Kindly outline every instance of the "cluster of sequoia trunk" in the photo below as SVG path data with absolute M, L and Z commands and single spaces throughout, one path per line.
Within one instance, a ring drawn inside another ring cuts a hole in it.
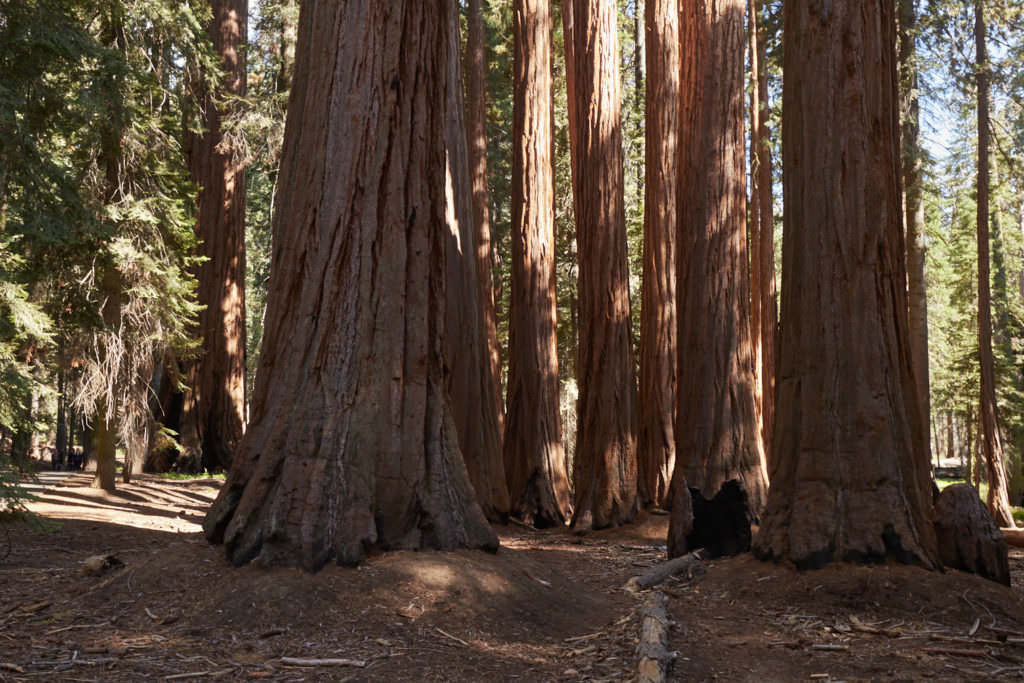
M 674 490 L 669 554 L 682 553 L 691 522 L 688 485 L 710 499 L 729 479 L 762 517 L 755 553 L 809 568 L 835 560 L 895 559 L 937 566 L 924 419 L 910 345 L 900 173 L 896 8 L 883 1 L 786 2 L 783 156 L 786 207 L 780 351 L 776 378 L 770 170 L 760 122 L 751 143 L 758 167 L 755 244 L 748 245 L 743 122 L 745 42 L 763 59 L 755 34 L 744 36 L 744 1 L 646 2 L 648 125 L 640 421 L 636 421 L 624 211 L 616 4 L 607 0 L 563 0 L 573 184 L 580 268 L 579 423 L 572 504 L 559 424 L 553 223 L 550 2 L 515 0 L 515 72 L 511 295 L 507 418 L 502 431 L 486 204 L 482 81 L 469 88 L 469 116 L 462 109 L 457 3 L 452 0 L 397 0 L 393 2 L 308 0 L 302 4 L 296 67 L 282 159 L 264 340 L 248 432 L 204 526 L 210 540 L 224 543 L 231 561 L 318 568 L 329 560 L 355 564 L 371 548 L 497 548 L 488 521 L 512 514 L 537 526 L 605 527 L 630 521 L 640 504 L 661 505 Z M 483 74 L 480 3 L 469 4 L 471 83 Z M 763 436 L 771 437 L 773 481 L 768 491 Z M 766 116 L 763 80 L 751 104 Z

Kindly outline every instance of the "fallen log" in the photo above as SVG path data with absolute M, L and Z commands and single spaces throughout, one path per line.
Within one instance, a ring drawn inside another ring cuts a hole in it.
M 649 594 L 641 611 L 641 626 L 640 637 L 637 649 L 639 660 L 637 683 L 664 683 L 670 667 L 674 659 L 674 654 L 668 648 L 668 638 L 670 622 L 667 612 L 667 598 L 663 593 L 656 591 Z
M 1000 528 L 1008 545 L 1024 548 L 1024 528 L 1012 527 L 1014 528 Z
M 628 592 L 636 593 L 650 588 L 661 583 L 671 576 L 681 573 L 705 558 L 703 551 L 699 549 L 685 555 L 654 566 L 644 573 L 629 579 L 623 588 Z

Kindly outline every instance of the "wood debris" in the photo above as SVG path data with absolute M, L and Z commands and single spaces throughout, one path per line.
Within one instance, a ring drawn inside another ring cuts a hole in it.
M 305 658 L 283 657 L 279 659 L 283 665 L 305 667 L 338 666 L 364 668 L 368 665 L 368 661 L 345 658 Z

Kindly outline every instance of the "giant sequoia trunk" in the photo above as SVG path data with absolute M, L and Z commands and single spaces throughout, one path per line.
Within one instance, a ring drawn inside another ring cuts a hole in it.
M 540 527 L 563 526 L 571 514 L 569 484 L 561 438 L 557 353 L 552 146 L 551 71 L 551 20 L 546 0 L 514 0 L 515 61 L 514 80 L 512 235 L 511 286 L 509 329 L 509 373 L 507 403 L 507 429 L 504 448 L 505 465 L 515 516 Z
M 741 480 L 755 515 L 764 504 L 768 488 L 756 405 L 754 365 L 751 341 L 747 254 L 743 77 L 745 45 L 743 0 L 722 2 L 687 2 L 681 16 L 681 35 L 688 52 L 681 84 L 680 209 L 678 228 L 679 356 L 679 403 L 677 430 L 676 496 L 682 495 L 687 485 L 698 488 L 709 501 L 729 479 Z M 673 504 L 672 527 L 685 522 L 683 506 Z
M 509 512 L 510 504 L 503 463 L 497 388 L 492 376 L 477 269 L 477 255 L 471 191 L 472 179 L 468 161 L 464 120 L 459 35 L 457 17 L 453 12 L 448 28 L 448 67 L 446 96 L 445 141 L 447 150 L 448 192 L 452 199 L 446 262 L 447 286 L 445 352 L 448 369 L 448 388 L 461 451 L 479 503 L 488 519 L 504 522 Z
M 760 558 L 792 561 L 800 568 L 818 567 L 834 560 L 862 562 L 891 558 L 933 567 L 937 564 L 928 464 L 920 451 L 922 426 L 908 347 L 909 337 L 900 202 L 895 5 L 881 0 L 835 0 L 827 5 L 809 0 L 796 0 L 785 4 L 785 77 L 783 97 L 783 142 L 785 237 L 783 244 L 782 322 L 773 451 L 777 460 L 768 502 L 753 550 Z
M 624 205 L 617 7 L 611 0 L 576 0 L 573 4 L 576 108 L 578 141 L 576 210 L 579 269 L 579 405 L 575 473 L 575 507 L 573 525 L 576 529 L 602 528 L 630 521 L 637 510 L 636 449 L 634 430 L 635 374 L 632 352 Z
M 1008 497 L 1008 488 L 997 408 L 992 341 L 989 240 L 989 71 L 983 1 L 975 0 L 975 24 L 978 138 L 977 201 L 978 295 L 978 318 L 980 385 L 980 439 L 983 444 L 989 484 L 988 505 L 999 527 L 1015 527 Z
M 764 43 L 759 34 L 761 19 L 761 1 L 749 0 L 752 75 L 751 110 L 751 200 L 751 278 L 752 334 L 759 387 L 761 430 L 766 464 L 770 475 L 773 461 L 771 453 L 772 428 L 774 419 L 774 396 L 777 314 L 774 237 L 774 204 L 769 118 L 770 114 L 767 81 L 767 68 Z
M 497 320 L 492 273 L 492 245 L 489 206 L 486 130 L 486 40 L 482 7 L 482 0 L 469 0 L 467 10 L 468 32 L 466 44 L 466 118 L 470 169 L 472 177 L 472 213 L 476 251 L 477 278 L 489 359 L 490 372 L 497 404 L 499 427 L 503 430 L 504 411 L 501 399 L 501 369 L 500 350 L 497 337 Z
M 245 385 L 245 172 L 239 160 L 240 154 L 226 138 L 222 122 L 234 104 L 224 99 L 245 94 L 245 66 L 242 45 L 246 39 L 247 0 L 213 0 L 209 34 L 214 50 L 220 57 L 224 78 L 218 91 L 202 96 L 204 132 L 191 141 L 189 153 L 192 176 L 199 188 L 197 232 L 200 241 L 199 255 L 205 259 L 198 268 L 198 302 L 204 306 L 199 314 L 198 333 L 201 338 L 201 356 L 189 367 L 181 430 L 184 446 L 200 451 L 202 468 L 209 470 L 227 468 L 244 431 Z
M 263 565 L 295 565 L 314 570 L 333 559 L 346 564 L 358 562 L 369 548 L 496 548 L 498 542 L 475 500 L 462 458 L 445 381 L 446 241 L 451 238 L 455 210 L 445 147 L 446 96 L 449 80 L 451 2 L 447 0 L 352 0 L 341 5 L 323 0 L 302 2 L 296 71 L 284 141 L 264 339 L 249 425 L 226 480 L 203 525 L 210 541 L 224 543 L 230 560 L 239 565 L 255 558 Z
M 916 29 L 916 13 L 913 0 L 900 0 L 899 33 L 899 55 L 901 94 L 902 176 L 904 191 L 904 214 L 907 257 L 909 310 L 910 350 L 915 377 L 922 422 L 925 426 L 924 457 L 930 462 L 931 443 L 927 436 L 931 413 L 929 380 L 927 298 L 925 275 L 924 208 L 922 198 L 922 154 L 919 137 L 919 114 L 918 81 L 915 39 Z
M 678 0 L 648 0 L 645 9 L 646 39 L 646 58 L 645 201 L 640 356 L 639 425 L 637 449 L 639 495 L 643 504 L 661 506 L 666 503 L 676 455 L 674 425 L 676 413 L 676 247 L 678 174 L 677 139 L 679 129 L 678 112 L 680 65 Z

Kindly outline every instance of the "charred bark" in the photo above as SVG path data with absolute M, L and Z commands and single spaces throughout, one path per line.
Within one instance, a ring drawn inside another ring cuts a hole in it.
M 755 515 L 762 509 L 768 489 L 755 396 L 755 377 L 751 339 L 746 227 L 745 152 L 743 119 L 744 7 L 742 0 L 716 3 L 686 3 L 680 26 L 688 59 L 684 59 L 681 88 L 680 209 L 678 224 L 679 368 L 676 486 L 687 484 L 702 491 L 710 500 L 729 479 L 740 479 Z M 679 513 L 673 509 L 673 523 Z

